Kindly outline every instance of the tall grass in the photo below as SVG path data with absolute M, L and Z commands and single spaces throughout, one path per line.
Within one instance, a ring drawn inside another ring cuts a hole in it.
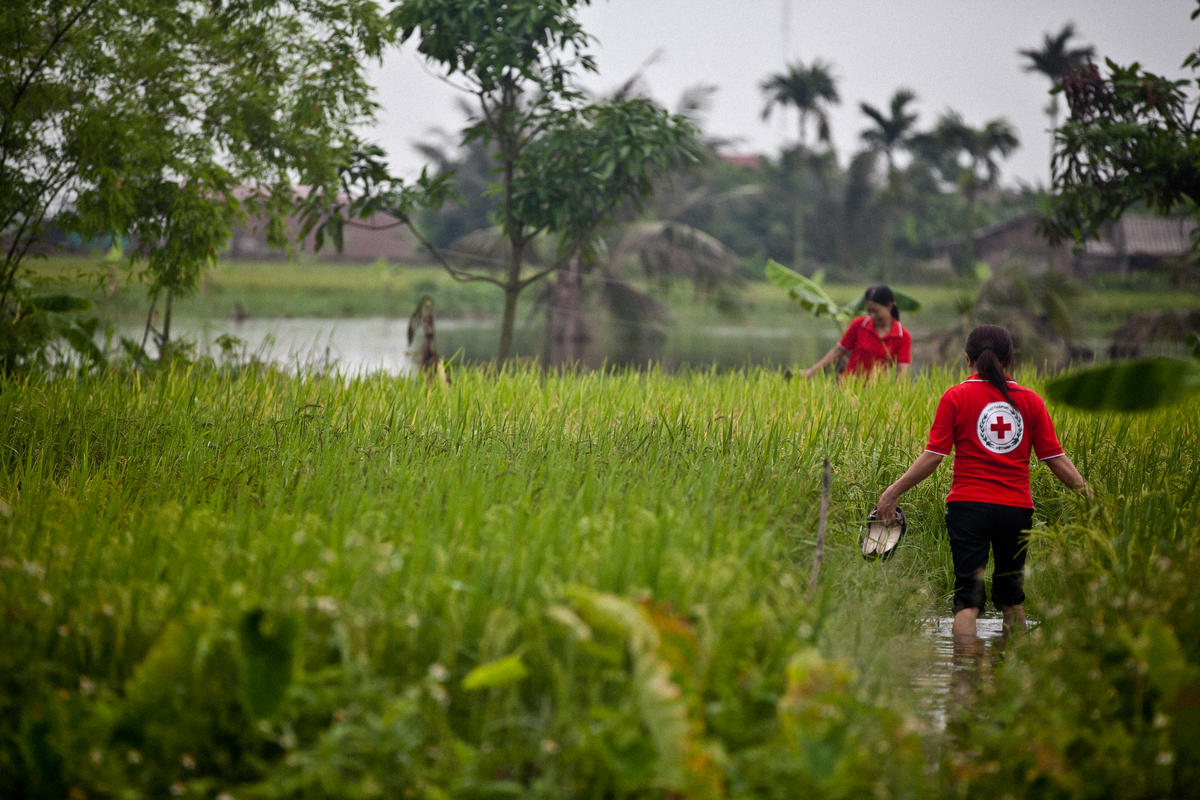
M 0 488 L 1 664 L 0 785 L 10 794 L 100 793 L 280 796 L 458 795 L 791 796 L 799 785 L 828 796 L 855 796 L 878 785 L 899 796 L 937 790 L 924 758 L 938 734 L 922 720 L 913 679 L 930 655 L 926 618 L 947 612 L 951 578 L 941 519 L 950 465 L 902 499 L 911 527 L 898 555 L 885 565 L 862 562 L 855 537 L 876 496 L 921 450 L 938 396 L 959 374 L 929 369 L 907 385 L 788 381 L 775 371 L 558 373 L 460 369 L 450 387 L 376 376 L 293 376 L 269 369 L 220 372 L 194 365 L 158 374 L 116 373 L 62 381 L 36 376 L 0 378 Z M 1041 467 L 1033 473 L 1038 510 L 1029 584 L 1030 612 L 1051 628 L 1081 571 L 1108 574 L 1123 587 L 1149 584 L 1158 556 L 1195 541 L 1198 466 L 1193 406 L 1142 417 L 1096 417 L 1055 410 L 1060 436 L 1099 494 L 1094 504 L 1066 494 Z M 834 465 L 828 537 L 818 592 L 805 596 L 815 545 L 822 461 Z M 287 687 L 278 703 L 246 688 L 265 682 Z

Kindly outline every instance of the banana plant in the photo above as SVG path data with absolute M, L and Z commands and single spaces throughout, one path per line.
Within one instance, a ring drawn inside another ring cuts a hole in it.
M 853 317 L 861 315 L 865 310 L 865 298 L 861 295 L 854 303 L 842 305 L 838 303 L 825 292 L 818 279 L 809 278 L 786 267 L 769 258 L 765 268 L 766 277 L 773 283 L 785 291 L 801 307 L 817 317 L 829 317 L 840 326 L 845 326 Z M 922 305 L 915 298 L 893 289 L 897 307 L 902 311 L 911 312 L 918 311 Z

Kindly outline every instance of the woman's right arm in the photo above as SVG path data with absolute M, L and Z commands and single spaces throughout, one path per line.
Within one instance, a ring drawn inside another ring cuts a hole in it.
M 803 373 L 805 378 L 811 378 L 827 366 L 837 360 L 845 353 L 850 352 L 839 344 L 835 344 L 819 361 Z

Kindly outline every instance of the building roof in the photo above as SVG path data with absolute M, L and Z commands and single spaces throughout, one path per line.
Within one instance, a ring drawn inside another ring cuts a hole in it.
M 745 168 L 756 171 L 761 170 L 763 165 L 763 157 L 756 155 L 734 154 L 720 154 L 721 160 L 728 164 Z
M 1117 223 L 1121 226 L 1125 253 L 1132 255 L 1144 255 L 1163 256 L 1174 255 L 1190 251 L 1192 247 L 1191 235 L 1196 227 L 1195 222 L 1189 218 L 1174 218 L 1125 216 Z
M 1185 217 L 1158 217 L 1125 215 L 1110 226 L 1103 239 L 1086 241 L 1085 252 L 1090 255 L 1103 256 L 1151 256 L 1160 257 L 1184 254 L 1192 249 L 1192 233 L 1197 227 L 1193 219 Z

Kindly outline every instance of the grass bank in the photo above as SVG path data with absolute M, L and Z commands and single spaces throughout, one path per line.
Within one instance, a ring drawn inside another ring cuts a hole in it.
M 408 317 L 423 294 L 433 295 L 439 316 L 454 319 L 491 319 L 497 317 L 502 297 L 496 288 L 480 283 L 457 283 L 439 268 L 385 264 L 342 264 L 302 257 L 296 261 L 223 262 L 207 273 L 197 294 L 176 300 L 175 314 L 196 319 L 226 319 L 242 314 L 258 317 Z M 827 320 L 815 320 L 800 310 L 774 285 L 760 281 L 747 283 L 737 293 L 734 313 L 724 314 L 685 285 L 652 289 L 655 296 L 666 304 L 677 327 L 695 331 L 718 324 L 762 328 L 795 328 L 799 335 L 836 336 L 840 331 Z M 1132 314 L 1164 309 L 1200 309 L 1200 291 L 1174 289 L 1149 276 L 1142 282 L 1106 280 L 1084 290 L 1071 306 L 1080 337 L 1104 340 Z M 92 296 L 103 315 L 115 321 L 134 322 L 143 321 L 150 305 L 144 286 L 121 265 L 83 257 L 33 261 L 33 275 Z M 958 307 L 976 293 L 978 286 L 968 281 L 896 286 L 923 301 L 923 310 L 905 321 L 919 334 L 944 328 L 958 320 Z M 863 285 L 829 285 L 829 293 L 840 302 L 851 302 L 863 292 Z M 533 311 L 533 291 L 524 294 L 518 317 L 528 319 Z
M 1099 494 L 1094 504 L 1064 493 L 1042 467 L 1034 472 L 1037 513 L 1028 610 L 1040 623 L 956 706 L 946 729 L 924 713 L 929 616 L 948 613 L 949 561 L 940 519 L 948 468 L 904 497 L 911 531 L 893 561 L 867 565 L 857 554 L 855 536 L 873 497 L 919 452 L 938 394 L 958 375 L 932 369 L 898 391 L 783 380 L 778 372 L 565 374 L 457 369 L 450 387 L 380 377 L 294 376 L 270 370 L 217 371 L 194 365 L 151 374 L 117 372 L 71 380 L 4 378 L 0 384 L 0 614 L 0 793 L 7 796 L 246 797 L 797 797 L 1016 795 L 1107 796 L 1137 777 L 1149 798 L 1190 786 L 1200 762 L 1200 617 L 1189 581 L 1197 564 L 1198 404 L 1138 417 L 1096 417 L 1054 410 L 1064 442 Z M 834 465 L 827 539 L 816 591 L 810 592 L 824 458 Z

